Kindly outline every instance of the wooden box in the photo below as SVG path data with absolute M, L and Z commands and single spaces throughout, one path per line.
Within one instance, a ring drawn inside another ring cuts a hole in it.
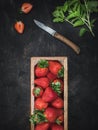
M 31 106 L 30 111 L 30 115 L 33 114 L 34 108 L 34 97 L 32 93 L 32 92 L 34 85 L 34 68 L 38 62 L 38 61 L 42 59 L 48 60 L 52 60 L 56 61 L 54 60 L 61 62 L 61 63 L 64 67 L 64 94 L 63 92 L 64 96 L 64 130 L 68 130 L 68 66 L 67 57 L 31 57 L 31 61 L 30 70 L 31 74 L 30 72 L 30 80 L 31 84 L 30 82 L 31 91 L 30 104 L 31 104 L 30 108 Z M 34 130 L 34 126 L 31 122 L 30 125 L 30 130 Z

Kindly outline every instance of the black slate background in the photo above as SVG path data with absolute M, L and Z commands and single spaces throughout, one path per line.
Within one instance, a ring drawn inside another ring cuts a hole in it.
M 30 104 L 30 57 L 39 56 L 68 56 L 68 83 L 69 101 L 68 110 L 69 108 L 68 117 L 68 123 L 69 130 L 98 130 L 98 70 L 97 66 L 98 58 L 97 54 L 98 48 L 97 49 L 98 34 L 98 18 L 97 14 L 94 16 L 97 20 L 95 24 L 94 31 L 96 37 L 93 38 L 89 33 L 82 38 L 78 36 L 78 29 L 73 28 L 72 26 L 67 23 L 52 23 L 52 12 L 57 5 L 63 4 L 64 0 L 54 0 L 56 1 L 50 0 L 28 0 L 25 2 L 31 2 L 34 6 L 32 11 L 27 15 L 23 14 L 19 14 L 18 10 L 20 6 L 26 0 L 0 0 L 0 130 L 30 130 L 29 124 Z M 36 26 L 33 21 L 34 18 L 39 20 L 45 23 L 73 41 L 80 46 L 81 51 L 80 55 L 76 55 L 70 48 L 43 31 Z M 25 29 L 24 34 L 20 35 L 13 29 L 13 25 L 16 19 L 21 20 L 25 23 Z

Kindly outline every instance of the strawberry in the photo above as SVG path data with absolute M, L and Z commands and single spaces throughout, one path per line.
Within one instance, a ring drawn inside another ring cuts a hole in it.
M 50 102 L 56 99 L 57 97 L 57 93 L 54 91 L 53 90 L 51 87 L 47 87 L 44 92 L 42 96 L 42 99 L 46 102 Z
M 59 125 L 63 123 L 64 121 L 64 114 L 60 115 L 56 120 L 56 123 Z
M 15 30 L 19 33 L 22 34 L 24 30 L 24 23 L 21 21 L 17 21 L 14 25 Z
M 63 108 L 64 106 L 64 102 L 62 98 L 58 97 L 50 104 L 54 107 L 57 108 Z
M 46 60 L 40 60 L 35 68 L 35 76 L 39 77 L 43 77 L 47 75 L 48 71 L 48 61 Z
M 51 84 L 53 90 L 58 93 L 58 95 L 62 93 L 64 89 L 64 84 L 62 80 L 60 79 L 55 79 Z
M 44 114 L 46 119 L 50 122 L 55 122 L 57 118 L 57 114 L 56 109 L 52 107 L 48 107 L 45 111 Z
M 35 112 L 34 110 L 33 115 L 31 115 L 30 120 L 32 122 L 35 124 L 37 124 L 45 122 L 54 123 L 56 120 L 58 116 L 57 109 L 53 107 L 48 107 L 44 110 L 36 110 L 35 108 Z
M 37 124 L 45 122 L 49 122 L 50 124 L 56 122 L 58 118 L 58 117 L 62 115 L 64 111 L 61 109 L 57 109 L 53 107 L 47 107 L 46 109 L 42 110 L 35 109 L 33 113 L 30 118 L 31 123 Z
M 37 98 L 35 101 L 34 105 L 35 109 L 41 110 L 47 108 L 48 104 L 49 103 L 44 102 L 42 98 Z
M 49 61 L 49 68 L 50 72 L 59 77 L 64 77 L 64 68 L 62 64 L 60 62 L 56 61 Z
M 64 130 L 64 127 L 61 125 L 59 125 L 55 123 L 51 126 L 51 130 Z
M 36 97 L 41 97 L 43 93 L 43 91 L 42 87 L 38 86 L 37 86 L 33 88 L 33 95 Z
M 21 12 L 25 13 L 26 14 L 30 12 L 33 7 L 33 5 L 29 3 L 23 3 L 21 6 Z
M 51 82 L 57 78 L 57 76 L 50 72 L 47 74 L 47 76 L 48 78 L 50 82 Z
M 36 78 L 34 81 L 35 84 L 42 87 L 43 88 L 47 88 L 49 85 L 49 79 L 46 77 L 39 77 L 41 78 Z
M 64 115 L 64 110 L 62 109 L 57 108 L 56 110 L 57 114 L 58 117 L 62 115 L 63 113 Z
M 49 123 L 47 122 L 43 122 L 45 123 L 38 124 L 35 126 L 35 130 L 48 130 L 49 126 Z

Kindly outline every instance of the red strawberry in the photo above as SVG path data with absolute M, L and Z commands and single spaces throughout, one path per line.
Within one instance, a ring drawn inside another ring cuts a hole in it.
M 43 122 L 45 123 L 38 124 L 35 126 L 35 130 L 48 130 L 49 126 L 49 123 L 47 122 Z
M 49 103 L 44 102 L 42 98 L 37 98 L 35 101 L 34 105 L 35 109 L 41 110 L 47 108 L 48 104 Z
M 46 60 L 40 60 L 35 68 L 35 76 L 39 77 L 43 77 L 47 75 L 48 71 L 48 61 Z
M 14 25 L 15 30 L 19 33 L 22 34 L 24 30 L 24 23 L 21 21 L 17 21 Z
M 49 79 L 46 77 L 42 77 L 40 78 L 36 78 L 34 81 L 35 84 L 42 87 L 43 88 L 47 88 L 49 85 Z
M 51 130 L 64 130 L 64 127 L 62 125 L 54 124 L 51 126 Z
M 49 61 L 49 68 L 50 72 L 59 77 L 63 77 L 64 75 L 64 70 L 63 66 L 60 62 L 56 61 Z
M 51 85 L 54 91 L 58 93 L 59 94 L 61 94 L 63 92 L 64 88 L 64 84 L 62 80 L 60 79 L 55 79 L 52 83 Z
M 63 114 L 63 110 L 61 109 L 57 109 L 53 107 L 48 107 L 44 110 L 39 110 L 35 109 L 35 111 L 34 111 L 32 116 L 31 114 L 30 120 L 32 123 L 37 124 L 44 122 L 48 122 L 52 123 L 56 122 L 56 120 L 59 116 Z
M 62 115 L 63 113 L 64 115 L 64 110 L 62 109 L 57 108 L 56 110 L 57 114 L 58 117 Z
M 56 123 L 59 125 L 63 123 L 64 121 L 64 114 L 60 115 L 56 120 Z
M 35 97 L 39 97 L 42 96 L 43 92 L 43 91 L 42 87 L 38 86 L 37 86 L 36 87 L 35 86 L 33 90 L 33 94 Z
M 46 102 L 50 102 L 56 99 L 57 97 L 57 93 L 53 91 L 54 90 L 50 87 L 47 87 L 44 92 L 42 96 L 42 99 Z
M 33 6 L 31 5 L 33 4 L 27 3 L 23 3 L 21 7 L 21 11 L 26 14 L 30 12 Z
M 55 122 L 57 118 L 57 114 L 56 109 L 52 107 L 48 107 L 48 109 L 47 107 L 44 113 L 44 114 L 46 118 L 49 122 Z
M 63 108 L 64 106 L 64 102 L 62 98 L 58 97 L 50 104 L 54 107 L 57 108 Z
M 50 81 L 51 82 L 57 78 L 57 76 L 50 72 L 47 74 L 47 76 Z

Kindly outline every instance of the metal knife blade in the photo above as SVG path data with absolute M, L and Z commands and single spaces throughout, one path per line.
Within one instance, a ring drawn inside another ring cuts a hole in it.
M 47 32 L 51 35 L 54 36 L 54 35 L 56 32 L 56 31 L 42 23 L 34 19 L 35 24 L 42 29 Z
M 41 22 L 39 22 L 39 21 L 34 19 L 34 23 L 39 27 L 50 34 L 51 35 L 64 43 L 70 47 L 78 54 L 80 53 L 80 48 L 74 43 L 67 38 L 62 35 L 61 34 L 57 32 L 53 29 L 47 26 Z

